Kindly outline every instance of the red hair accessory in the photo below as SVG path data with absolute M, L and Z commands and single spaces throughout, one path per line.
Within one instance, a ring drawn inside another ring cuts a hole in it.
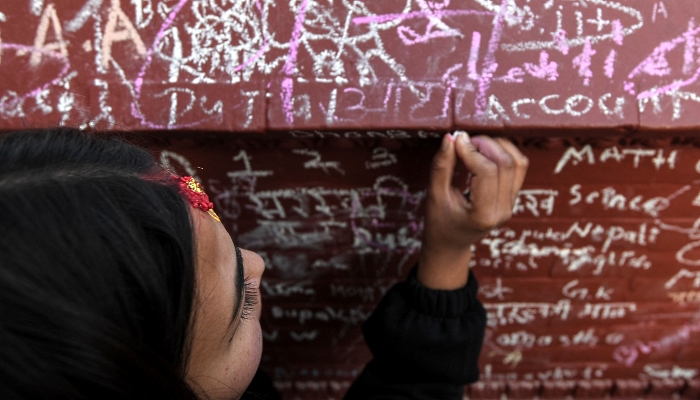
M 209 199 L 208 195 L 204 191 L 201 185 L 191 176 L 184 176 L 178 178 L 176 177 L 182 193 L 185 196 L 192 206 L 206 212 L 214 218 L 217 222 L 221 222 L 220 219 L 213 209 L 214 205 Z

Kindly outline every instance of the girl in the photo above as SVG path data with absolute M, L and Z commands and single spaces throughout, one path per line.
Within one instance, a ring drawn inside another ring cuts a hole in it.
M 183 398 L 239 399 L 254 395 L 247 391 L 258 367 L 262 351 L 259 288 L 265 264 L 255 253 L 238 248 L 221 224 L 201 186 L 190 177 L 180 177 L 161 167 L 147 151 L 114 139 L 103 139 L 68 129 L 13 133 L 0 138 L 0 353 L 0 390 L 5 398 Z M 418 265 L 405 281 L 390 289 L 362 329 L 374 357 L 347 393 L 346 399 L 462 399 L 463 385 L 478 380 L 477 360 L 483 339 L 486 315 L 476 296 L 477 282 L 469 270 L 471 244 L 494 227 L 508 220 L 527 168 L 527 159 L 507 140 L 446 134 L 433 164 L 427 202 L 424 238 Z M 459 159 L 472 175 L 468 196 L 452 186 L 452 174 Z

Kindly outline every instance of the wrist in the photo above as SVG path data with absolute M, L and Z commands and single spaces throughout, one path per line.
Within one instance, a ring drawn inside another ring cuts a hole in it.
M 469 271 L 469 265 L 471 260 L 472 254 L 470 247 L 460 249 L 435 251 L 428 249 L 422 249 L 420 257 L 416 277 L 421 284 L 428 288 L 436 290 L 455 290 L 464 287 L 468 281 Z

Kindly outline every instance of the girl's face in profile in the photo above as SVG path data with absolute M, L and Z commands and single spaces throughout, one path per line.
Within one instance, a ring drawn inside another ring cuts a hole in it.
M 187 378 L 195 389 L 207 398 L 218 399 L 236 399 L 241 396 L 253 378 L 260 361 L 262 349 L 262 339 L 260 322 L 261 306 L 259 299 L 259 287 L 265 264 L 258 254 L 241 249 L 242 266 L 237 261 L 236 248 L 224 226 L 202 211 L 192 209 L 196 248 L 196 287 L 190 357 L 188 365 Z

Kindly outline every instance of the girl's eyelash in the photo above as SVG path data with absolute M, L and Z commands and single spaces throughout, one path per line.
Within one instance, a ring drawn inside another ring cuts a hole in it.
M 254 283 L 251 278 L 246 278 L 244 282 L 244 302 L 242 311 L 241 315 L 241 319 L 245 320 L 250 318 L 253 314 L 255 310 L 255 306 L 258 304 L 258 300 L 259 293 Z

